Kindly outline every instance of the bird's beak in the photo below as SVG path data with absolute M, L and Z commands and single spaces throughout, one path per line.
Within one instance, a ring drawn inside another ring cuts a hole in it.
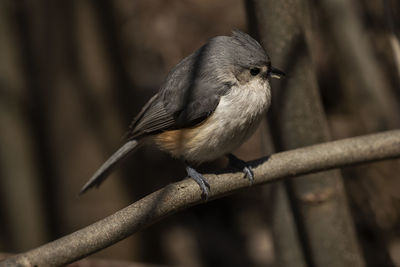
M 270 74 L 272 78 L 276 78 L 279 79 L 285 76 L 285 73 L 282 71 L 276 68 L 272 67 L 271 66 Z

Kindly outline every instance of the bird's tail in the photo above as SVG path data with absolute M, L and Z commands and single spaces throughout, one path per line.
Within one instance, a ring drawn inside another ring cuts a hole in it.
M 96 186 L 97 187 L 104 181 L 117 164 L 123 159 L 138 146 L 138 140 L 129 140 L 119 149 L 100 167 L 80 190 L 79 195 L 84 193 L 91 188 Z

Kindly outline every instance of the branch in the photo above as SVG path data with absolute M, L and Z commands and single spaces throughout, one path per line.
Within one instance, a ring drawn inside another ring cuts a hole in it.
M 66 236 L 25 253 L 19 254 L 0 262 L 0 266 L 59 266 L 75 261 L 107 247 L 152 224 L 170 215 L 194 205 L 202 203 L 200 190 L 197 184 L 189 178 L 169 185 L 141 199 L 127 207 L 93 224 Z M 275 181 L 279 179 L 345 166 L 373 161 L 400 157 L 400 130 L 394 130 L 385 132 L 340 140 L 274 154 L 266 159 L 249 162 L 253 167 L 255 178 L 255 184 L 259 185 Z M 210 199 L 219 198 L 249 186 L 248 180 L 243 178 L 243 173 L 237 172 L 217 175 L 206 175 L 211 187 Z M 307 198 L 307 202 L 313 201 Z M 319 198 L 314 201 L 321 201 Z

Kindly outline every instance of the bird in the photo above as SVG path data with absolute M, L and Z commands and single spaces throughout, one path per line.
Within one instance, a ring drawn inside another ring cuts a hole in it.
M 210 191 L 210 186 L 206 179 L 196 168 L 199 164 L 217 159 L 223 156 L 228 156 L 231 164 L 242 169 L 252 185 L 254 177 L 252 168 L 231 153 L 253 134 L 271 104 L 271 93 L 270 78 L 282 78 L 286 74 L 271 65 L 271 60 L 260 44 L 248 34 L 238 30 L 233 30 L 230 36 L 217 36 L 210 39 L 196 51 L 179 62 L 169 73 L 158 91 L 144 106 L 132 121 L 126 134 L 124 143 L 92 176 L 82 188 L 79 194 L 83 194 L 91 188 L 99 186 L 107 177 L 116 166 L 120 162 L 139 147 L 146 144 L 154 144 L 160 149 L 184 161 L 188 177 L 192 178 L 200 187 L 202 197 L 207 199 Z

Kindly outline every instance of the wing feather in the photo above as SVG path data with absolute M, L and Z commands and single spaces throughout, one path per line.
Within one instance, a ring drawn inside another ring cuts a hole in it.
M 210 71 L 214 68 L 202 66 L 211 60 L 202 57 L 208 45 L 205 45 L 196 52 L 183 60 L 173 68 L 167 77 L 165 82 L 161 88 L 160 92 L 153 96 L 131 123 L 127 138 L 132 139 L 139 138 L 144 135 L 153 134 L 163 131 L 192 127 L 203 121 L 213 113 L 219 103 L 221 96 L 227 93 L 233 84 L 229 83 L 221 83 L 217 77 L 215 72 Z M 208 69 L 210 72 L 204 72 Z

